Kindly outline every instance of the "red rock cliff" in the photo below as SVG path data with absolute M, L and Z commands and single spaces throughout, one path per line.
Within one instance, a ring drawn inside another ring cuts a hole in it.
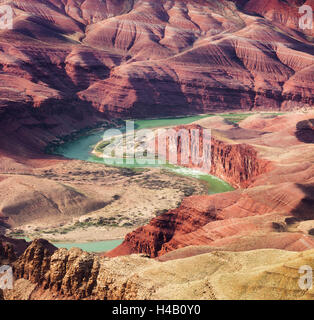
M 211 136 L 211 131 L 207 131 L 209 135 L 205 134 L 205 129 L 198 125 L 190 125 L 186 126 L 179 126 L 158 135 L 155 141 L 159 155 L 165 157 L 170 163 L 177 164 L 188 167 L 195 168 L 218 177 L 236 187 L 248 187 L 259 175 L 269 171 L 271 166 L 270 162 L 259 157 L 257 151 L 250 145 L 243 143 L 229 143 L 221 141 Z M 186 153 L 185 157 L 182 153 Z

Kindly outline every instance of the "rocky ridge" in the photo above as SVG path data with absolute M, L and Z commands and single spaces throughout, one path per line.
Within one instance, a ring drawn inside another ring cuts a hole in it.
M 298 271 L 301 265 L 313 265 L 313 250 L 299 253 L 277 250 L 258 250 L 238 253 L 214 251 L 187 258 L 161 262 L 136 255 L 111 259 L 99 257 L 74 248 L 70 250 L 53 248 L 47 241 L 38 239 L 33 242 L 13 265 L 14 269 L 15 279 L 13 290 L 4 290 L 3 295 L 5 299 L 29 299 L 33 300 L 60 299 L 72 300 L 77 299 L 133 299 L 204 299 L 208 300 L 227 299 L 313 299 L 313 289 L 301 290 L 298 284 L 299 275 Z

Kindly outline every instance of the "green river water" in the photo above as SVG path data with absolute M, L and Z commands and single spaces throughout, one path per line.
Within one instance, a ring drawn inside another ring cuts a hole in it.
M 115 240 L 108 240 L 104 241 L 86 242 L 82 243 L 74 242 L 51 242 L 55 247 L 60 248 L 70 249 L 74 247 L 79 248 L 87 252 L 104 252 L 112 250 L 118 246 L 123 242 L 123 239 L 119 239 Z M 28 237 L 20 236 L 15 236 L 16 239 L 23 239 L 29 242 L 33 240 Z

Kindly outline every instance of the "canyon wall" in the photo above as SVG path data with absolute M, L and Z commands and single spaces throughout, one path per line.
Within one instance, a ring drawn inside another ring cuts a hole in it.
M 308 32 L 298 28 L 298 7 L 305 1 L 268 1 L 266 6 L 262 1 L 168 1 L 61 1 L 57 0 L 43 1 L 39 0 L 23 1 L 15 0 L 10 2 L 14 10 L 14 29 L 0 31 L 0 118 L 1 126 L 11 134 L 9 123 L 19 123 L 20 134 L 28 137 L 27 131 L 31 129 L 42 134 L 44 130 L 66 131 L 58 123 L 63 122 L 62 115 L 66 123 L 78 127 L 80 121 L 93 122 L 99 115 L 95 109 L 110 117 L 137 118 L 231 110 L 287 110 L 313 106 L 313 43 Z M 306 0 L 306 4 L 314 7 L 313 0 Z
M 259 157 L 256 149 L 248 144 L 244 143 L 235 143 L 229 140 L 229 142 L 220 140 L 215 137 L 214 130 L 212 134 L 212 128 L 207 128 L 208 130 L 197 124 L 182 126 L 175 127 L 165 131 L 162 129 L 155 132 L 156 137 L 153 144 L 148 143 L 148 150 L 158 153 L 160 157 L 165 159 L 171 164 L 194 168 L 213 175 L 229 183 L 236 188 L 243 187 L 248 187 L 260 175 L 267 172 L 271 169 L 271 163 Z M 230 125 L 231 131 L 237 130 L 237 127 Z
M 212 156 L 211 163 L 211 174 L 220 178 L 223 180 L 228 182 L 236 188 L 241 187 L 243 188 L 248 187 L 255 181 L 258 176 L 265 173 L 271 169 L 271 163 L 268 161 L 260 158 L 256 150 L 247 144 L 241 144 L 229 145 L 224 142 L 214 139 L 213 141 L 211 155 Z

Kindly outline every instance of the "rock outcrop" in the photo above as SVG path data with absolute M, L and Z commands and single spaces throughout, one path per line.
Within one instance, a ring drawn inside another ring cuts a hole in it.
M 146 263 L 146 259 L 142 259 L 138 257 L 129 258 L 130 263 L 128 269 L 130 273 L 126 274 L 123 268 L 124 261 L 104 259 L 94 254 L 85 252 L 77 248 L 73 248 L 69 250 L 63 249 L 57 249 L 44 239 L 38 239 L 33 241 L 24 253 L 13 265 L 14 273 L 16 279 L 24 279 L 36 285 L 43 290 L 48 292 L 48 297 L 56 299 L 81 299 L 116 300 L 140 298 L 148 298 L 148 294 L 144 292 L 140 292 L 141 285 L 137 280 L 136 276 L 128 276 L 138 267 Z
M 210 173 L 228 182 L 236 188 L 240 187 L 245 188 L 249 186 L 261 175 L 271 170 L 271 165 L 269 161 L 259 158 L 257 151 L 249 145 L 245 144 L 241 144 L 229 145 L 221 141 L 213 139 L 211 155 L 212 155 L 211 164 L 212 162 Z
M 14 239 L 6 237 L 2 235 L 0 235 L 0 264 L 11 263 L 15 261 L 19 256 L 23 254 L 23 253 L 26 249 L 28 247 L 29 243 L 24 240 L 20 239 Z
M 151 150 L 158 152 L 158 155 L 165 159 L 170 163 L 187 167 L 195 168 L 218 177 L 234 186 L 236 188 L 242 187 L 243 188 L 247 187 L 255 181 L 258 176 L 271 170 L 271 162 L 266 160 L 258 156 L 258 151 L 248 144 L 244 143 L 237 143 L 229 142 L 217 139 L 214 134 L 213 138 L 210 130 L 205 134 L 205 128 L 197 124 L 197 125 L 180 126 L 172 128 L 164 133 L 157 131 L 158 135 L 155 139 Z M 238 131 L 236 127 L 232 126 L 225 131 L 233 133 Z M 240 136 L 250 137 L 250 131 L 242 132 Z M 212 121 L 212 128 L 216 128 L 215 123 Z M 148 149 L 150 150 L 150 143 Z

